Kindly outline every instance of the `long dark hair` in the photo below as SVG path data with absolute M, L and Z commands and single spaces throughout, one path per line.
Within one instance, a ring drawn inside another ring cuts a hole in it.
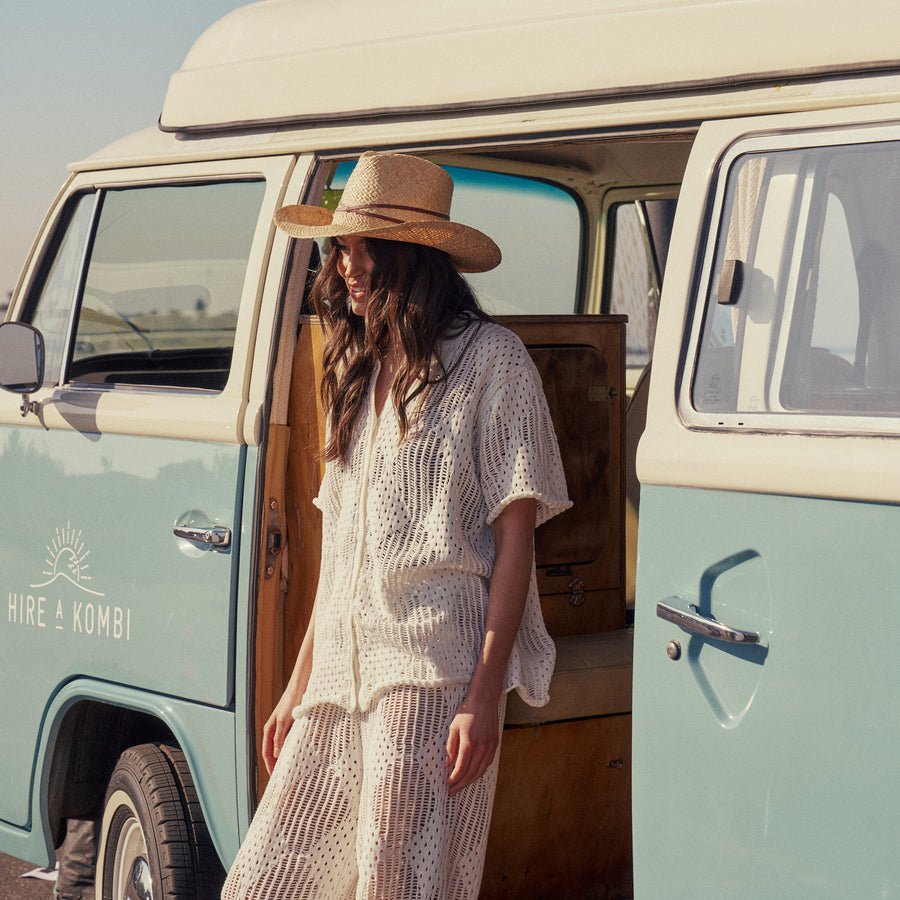
M 375 364 L 392 347 L 400 348 L 402 360 L 390 393 L 400 421 L 401 440 L 410 429 L 410 402 L 446 376 L 438 353 L 440 340 L 461 332 L 471 320 L 488 320 L 467 282 L 452 266 L 446 253 L 426 245 L 366 238 L 366 247 L 374 263 L 369 283 L 365 318 L 353 314 L 348 302 L 346 285 L 337 267 L 341 248 L 333 240 L 310 295 L 317 314 L 325 323 L 328 335 L 323 356 L 322 398 L 330 426 L 330 437 L 325 449 L 325 460 L 347 460 L 354 424 L 364 402 Z

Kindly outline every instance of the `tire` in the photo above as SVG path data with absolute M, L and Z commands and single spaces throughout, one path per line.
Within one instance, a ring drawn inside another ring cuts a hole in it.
M 97 897 L 101 900 L 210 900 L 219 896 L 224 875 L 204 821 L 199 802 L 185 758 L 178 748 L 167 744 L 152 743 L 131 747 L 120 756 L 109 782 L 104 805 L 97 870 Z

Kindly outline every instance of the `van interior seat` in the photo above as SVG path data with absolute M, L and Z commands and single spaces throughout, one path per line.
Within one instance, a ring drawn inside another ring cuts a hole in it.
M 509 694 L 505 721 L 507 726 L 533 724 L 627 713 L 631 712 L 631 699 L 633 628 L 600 633 L 556 637 L 557 656 L 548 704 L 542 707 L 530 707 L 514 692 Z

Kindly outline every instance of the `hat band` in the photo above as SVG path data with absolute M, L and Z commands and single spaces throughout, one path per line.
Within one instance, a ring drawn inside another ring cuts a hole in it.
M 449 215 L 427 209 L 391 204 L 368 204 L 356 206 L 345 206 L 339 203 L 334 212 L 348 212 L 357 213 L 367 217 L 378 219 L 393 224 L 413 224 L 404 219 L 391 217 L 372 211 L 378 209 L 401 210 L 407 212 L 419 213 L 447 221 L 451 220 Z

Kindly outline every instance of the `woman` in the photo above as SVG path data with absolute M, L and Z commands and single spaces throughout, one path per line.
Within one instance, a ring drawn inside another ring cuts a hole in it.
M 489 237 L 449 219 L 453 182 L 443 169 L 415 157 L 366 152 L 354 168 L 335 214 L 317 207 L 287 206 L 276 214 L 276 224 L 294 237 L 331 237 L 331 248 L 313 287 L 313 301 L 328 330 L 322 392 L 327 415 L 326 471 L 316 504 L 323 513 L 323 554 L 315 609 L 288 686 L 265 728 L 263 754 L 272 779 L 226 883 L 223 898 L 475 898 L 478 894 L 497 772 L 498 748 L 507 691 L 515 687 L 529 704 L 545 704 L 555 651 L 542 621 L 532 561 L 534 528 L 569 506 L 558 449 L 537 373 L 520 340 L 485 317 L 459 271 L 485 271 L 500 263 L 500 251 Z

